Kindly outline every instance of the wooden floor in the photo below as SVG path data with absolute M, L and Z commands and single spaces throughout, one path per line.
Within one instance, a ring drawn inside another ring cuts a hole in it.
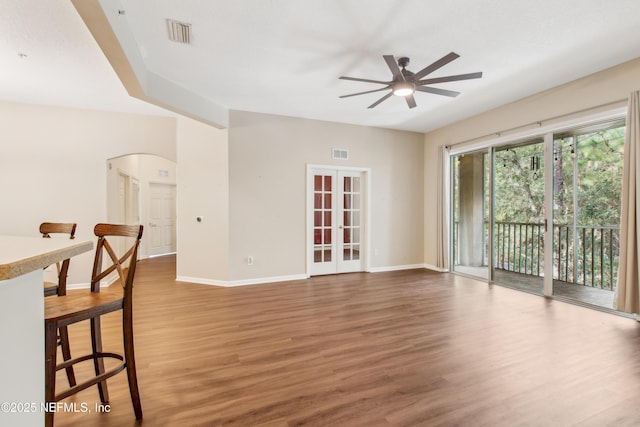
M 449 274 L 417 270 L 385 273 L 326 276 L 308 280 L 229 288 L 175 282 L 175 257 L 166 257 L 140 261 L 135 291 L 135 335 L 140 386 L 145 426 L 242 426 L 270 425 L 355 426 L 456 425 L 485 426 L 640 426 L 640 322 Z M 124 372 L 110 380 L 110 414 L 93 412 L 98 396 L 94 387 L 65 401 L 86 404 L 92 413 L 57 412 L 55 426 L 132 426 L 136 425 Z M 121 348 L 118 319 L 108 315 L 104 320 L 105 348 Z M 72 329 L 72 352 L 80 354 L 86 327 Z M 65 377 L 59 372 L 58 384 L 65 385 Z
M 553 293 L 554 297 L 558 297 L 614 311 L 614 292 L 609 290 L 596 287 L 586 286 L 557 280 L 553 280 Z M 541 295 L 543 294 L 543 277 L 527 274 L 518 273 L 500 269 L 496 269 L 493 273 L 493 281 L 498 284 Z M 488 276 L 488 267 L 475 267 L 456 265 L 454 271 L 464 274 L 477 277 L 486 280 Z

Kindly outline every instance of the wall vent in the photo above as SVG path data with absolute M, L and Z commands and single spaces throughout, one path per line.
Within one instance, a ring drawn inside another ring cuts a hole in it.
M 167 26 L 169 39 L 172 41 L 185 44 L 191 44 L 191 24 L 177 21 L 171 19 L 167 19 Z
M 345 149 L 338 149 L 334 148 L 333 150 L 332 148 L 332 159 L 344 160 L 348 160 L 349 156 L 349 151 Z

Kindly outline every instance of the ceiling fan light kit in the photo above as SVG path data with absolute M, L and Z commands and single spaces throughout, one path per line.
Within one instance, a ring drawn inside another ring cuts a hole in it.
M 390 91 L 367 108 L 373 108 L 393 95 L 404 97 L 409 108 L 415 108 L 417 105 L 413 96 L 416 91 L 430 93 L 444 96 L 455 97 L 459 95 L 459 92 L 437 88 L 429 86 L 433 84 L 440 83 L 480 78 L 482 77 L 482 72 L 477 72 L 465 74 L 445 76 L 436 78 L 424 79 L 425 77 L 459 57 L 457 53 L 451 52 L 450 53 L 426 67 L 416 73 L 407 70 L 406 67 L 409 63 L 409 57 L 402 57 L 398 58 L 397 63 L 393 55 L 382 55 L 394 78 L 389 81 L 383 81 L 342 76 L 339 79 L 378 84 L 384 85 L 384 87 L 377 89 L 339 96 L 343 98 L 388 90 Z
M 397 96 L 405 96 L 413 94 L 415 91 L 415 86 L 413 83 L 403 82 L 399 82 L 393 85 L 393 94 Z

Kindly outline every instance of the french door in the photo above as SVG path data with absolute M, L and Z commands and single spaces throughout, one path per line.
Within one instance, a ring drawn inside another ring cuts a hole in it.
M 365 252 L 364 238 L 365 224 L 366 173 L 360 170 L 321 168 L 309 168 L 307 183 L 309 196 L 307 209 L 308 215 L 308 270 L 310 275 L 330 274 L 363 271 Z

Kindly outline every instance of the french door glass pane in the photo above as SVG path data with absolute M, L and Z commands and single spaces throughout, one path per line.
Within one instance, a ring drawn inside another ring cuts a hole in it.
M 324 226 L 331 227 L 332 223 L 331 218 L 331 211 L 325 211 L 324 214 Z
M 351 190 L 351 177 L 344 177 L 344 191 L 346 192 L 350 192 Z
M 360 205 L 360 177 L 345 176 L 343 179 L 343 211 L 342 216 L 343 222 L 342 226 L 343 236 L 343 261 L 359 260 L 360 227 L 359 218 L 361 206 Z
M 314 175 L 314 263 L 330 262 L 332 259 L 332 223 L 331 225 L 332 207 L 332 176 Z

